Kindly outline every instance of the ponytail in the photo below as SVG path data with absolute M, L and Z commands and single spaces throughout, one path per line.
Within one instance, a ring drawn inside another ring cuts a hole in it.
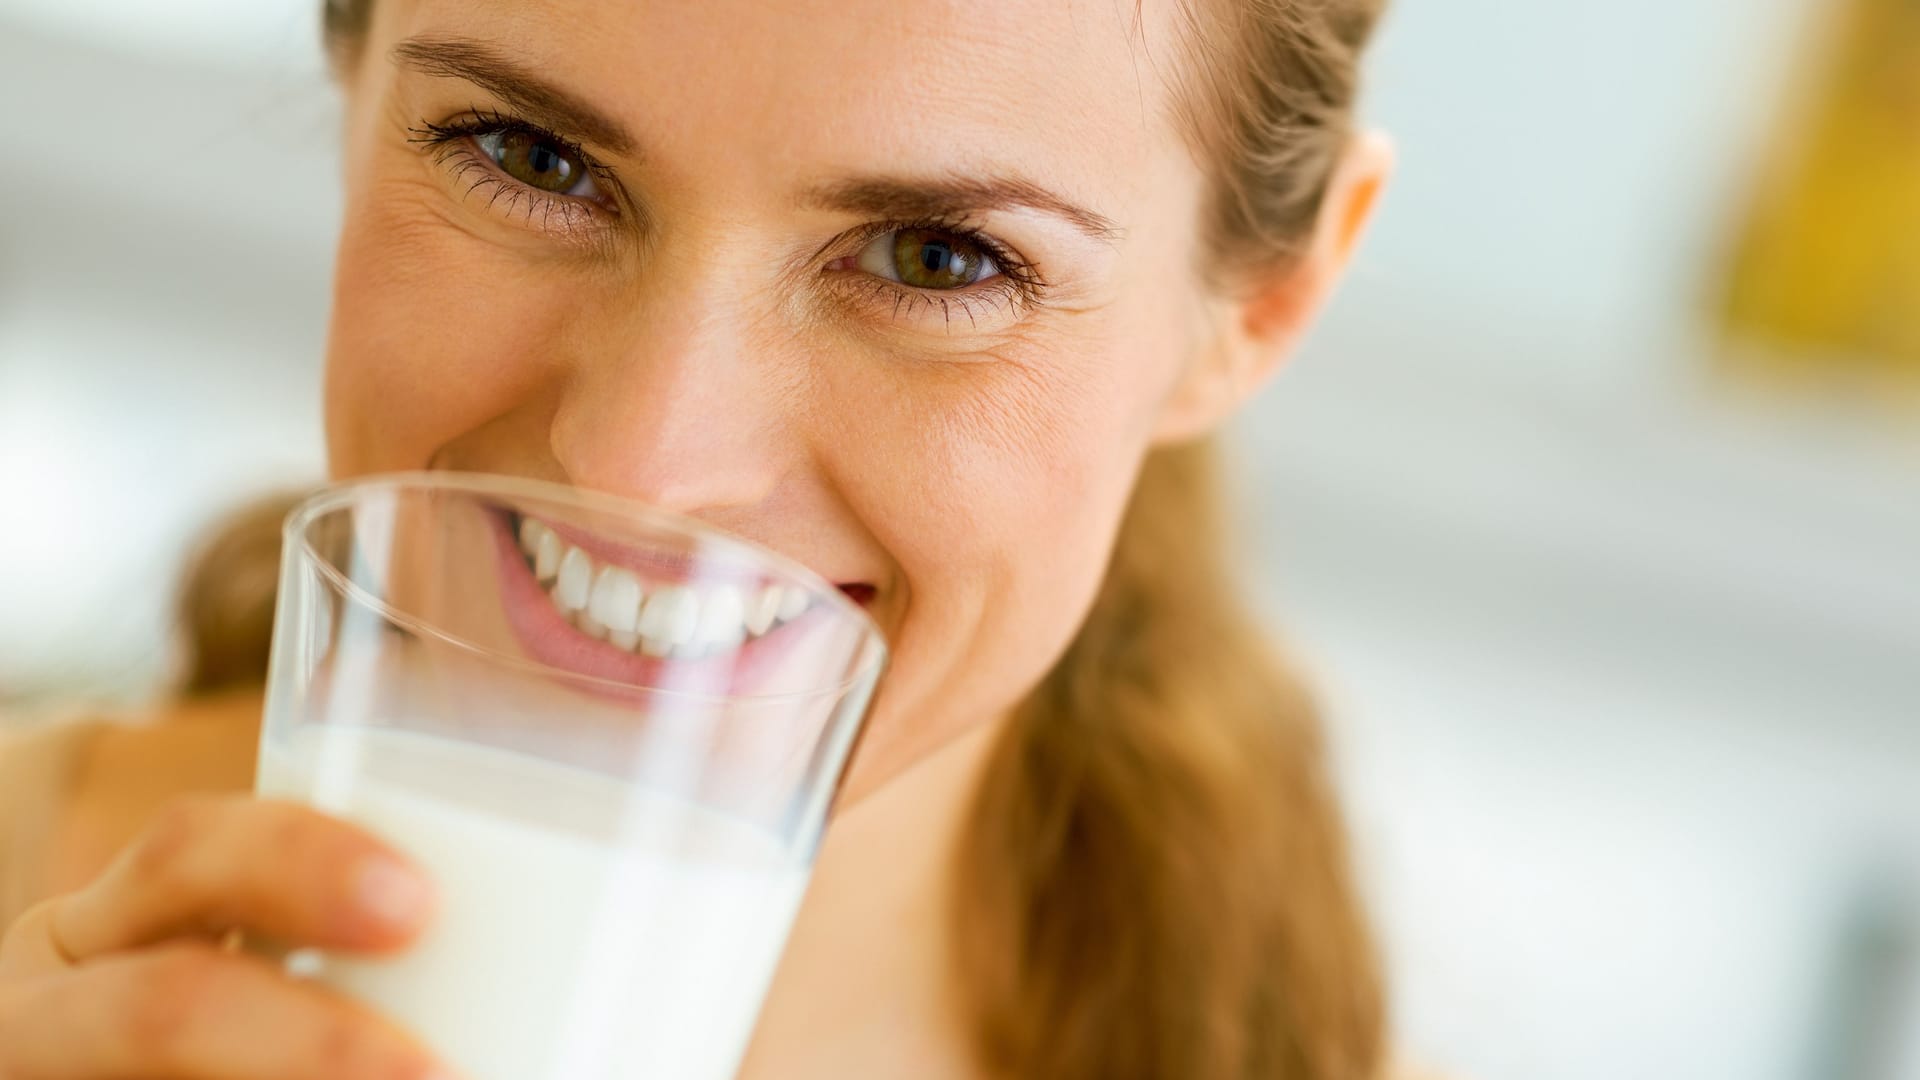
M 984 1066 L 1004 1080 L 1368 1080 L 1382 1065 L 1384 1012 L 1372 948 L 1347 864 L 1342 826 L 1311 707 L 1238 603 L 1219 548 L 1222 530 L 1212 451 L 1198 445 L 1155 452 L 1145 467 L 1101 593 L 1076 642 L 1015 717 L 997 747 L 961 848 L 956 961 Z

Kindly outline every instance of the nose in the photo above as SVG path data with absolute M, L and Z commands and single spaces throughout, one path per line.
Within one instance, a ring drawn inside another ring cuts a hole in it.
M 572 483 L 632 497 L 674 512 L 713 519 L 765 502 L 794 464 L 781 384 L 790 380 L 789 359 L 773 354 L 747 330 L 751 318 L 733 305 L 704 302 L 683 292 L 629 307 L 609 330 L 580 343 L 584 357 L 569 375 L 551 425 L 551 449 Z

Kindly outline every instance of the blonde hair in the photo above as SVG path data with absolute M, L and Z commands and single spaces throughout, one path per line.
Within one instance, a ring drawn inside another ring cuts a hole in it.
M 1156 450 L 1145 462 L 1097 601 L 1067 653 L 1027 699 L 998 743 L 961 846 L 954 960 L 981 1064 L 1007 1080 L 1363 1080 L 1384 1067 L 1383 994 L 1312 707 L 1242 606 L 1222 545 L 1224 527 L 1214 449 L 1203 443 Z M 1179 99 L 1193 150 L 1215 168 L 1201 227 L 1208 257 L 1200 271 L 1225 287 L 1286 263 L 1311 229 L 1349 134 L 1360 56 L 1384 0 L 1194 0 L 1182 7 L 1187 33 Z M 264 661 L 270 575 L 199 573 L 183 607 L 200 659 L 190 686 L 211 686 Z M 323 0 L 323 26 L 334 63 L 351 68 L 367 26 L 372 0 Z M 277 542 L 277 514 L 266 508 L 238 517 L 211 557 L 222 562 Z
M 236 507 L 212 524 L 189 557 L 175 602 L 175 619 L 181 646 L 177 688 L 185 695 L 209 694 L 263 681 L 268 658 L 281 544 L 280 525 L 301 496 L 291 493 L 272 493 Z
M 962 851 L 961 877 L 976 894 L 961 910 L 955 954 L 986 1064 L 997 1077 L 1040 1078 L 1308 1078 L 1336 1080 L 1374 1076 L 1381 1062 L 1384 1023 L 1381 994 L 1366 924 L 1349 877 L 1342 828 L 1311 705 L 1239 605 L 1220 550 L 1222 527 L 1213 450 L 1200 444 L 1157 452 L 1146 463 L 1097 603 L 1071 648 L 1018 712 L 988 771 Z

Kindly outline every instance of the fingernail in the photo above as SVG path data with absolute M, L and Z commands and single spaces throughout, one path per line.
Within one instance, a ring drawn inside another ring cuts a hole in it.
M 374 856 L 363 863 L 358 872 L 356 882 L 357 901 L 361 910 L 388 924 L 399 926 L 412 925 L 426 913 L 431 900 L 431 888 L 415 870 L 390 858 Z

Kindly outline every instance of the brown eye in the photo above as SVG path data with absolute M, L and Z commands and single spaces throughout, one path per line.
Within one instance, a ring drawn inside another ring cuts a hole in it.
M 509 177 L 536 190 L 553 194 L 592 197 L 597 194 L 588 168 L 578 152 L 554 138 L 525 130 L 512 129 L 474 135 L 475 144 Z
M 981 245 L 953 232 L 915 228 L 898 230 L 878 236 L 859 253 L 855 260 L 860 269 L 885 279 L 928 290 L 954 290 L 977 283 L 998 273 L 992 258 Z

